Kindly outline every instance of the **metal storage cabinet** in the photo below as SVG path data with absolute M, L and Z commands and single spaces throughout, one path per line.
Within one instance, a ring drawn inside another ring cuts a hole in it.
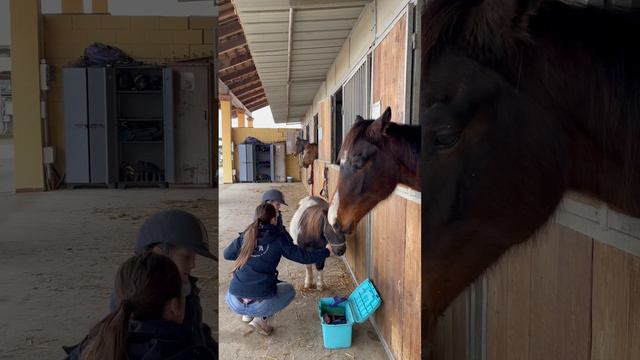
M 63 73 L 64 85 L 65 149 L 65 175 L 66 181 L 70 186 L 84 184 L 115 185 L 116 177 L 115 131 L 114 108 L 114 70 L 109 68 L 65 68 Z
M 118 182 L 119 187 L 156 185 L 163 186 L 175 182 L 175 164 L 173 83 L 172 70 L 168 68 L 141 65 L 143 66 L 117 67 L 115 73 L 117 80 L 116 101 L 117 134 Z
M 238 144 L 238 153 L 240 162 L 239 177 L 239 182 L 255 182 L 256 180 L 255 148 L 253 144 Z

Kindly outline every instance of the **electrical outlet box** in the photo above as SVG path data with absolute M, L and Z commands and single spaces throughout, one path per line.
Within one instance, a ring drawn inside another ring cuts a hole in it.
M 51 146 L 49 146 L 43 148 L 43 160 L 44 164 L 53 164 L 55 161 L 55 148 Z

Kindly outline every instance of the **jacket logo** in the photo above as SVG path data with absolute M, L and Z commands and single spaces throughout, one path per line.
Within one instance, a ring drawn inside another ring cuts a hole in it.
M 269 249 L 270 244 L 265 245 L 267 246 L 259 245 L 258 245 L 256 249 L 252 255 L 250 256 L 255 257 L 259 257 L 267 253 Z

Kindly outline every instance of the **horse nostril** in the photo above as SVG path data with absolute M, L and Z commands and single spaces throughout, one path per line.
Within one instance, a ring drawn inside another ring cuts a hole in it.
M 334 231 L 337 233 L 341 233 L 341 227 L 339 222 L 336 222 L 333 226 Z

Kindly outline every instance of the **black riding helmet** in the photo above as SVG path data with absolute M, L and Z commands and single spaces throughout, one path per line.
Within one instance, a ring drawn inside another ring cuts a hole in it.
M 140 254 L 146 250 L 149 246 L 156 244 L 168 244 L 189 249 L 200 255 L 217 261 L 217 257 L 210 253 L 207 233 L 203 223 L 197 217 L 190 213 L 182 210 L 173 209 L 162 211 L 154 214 L 145 221 L 141 227 L 136 240 L 134 250 L 136 254 Z
M 285 202 L 285 201 L 283 193 L 278 190 L 274 189 L 265 192 L 262 197 L 262 202 L 264 203 L 268 201 L 277 201 L 287 206 L 289 205 Z

